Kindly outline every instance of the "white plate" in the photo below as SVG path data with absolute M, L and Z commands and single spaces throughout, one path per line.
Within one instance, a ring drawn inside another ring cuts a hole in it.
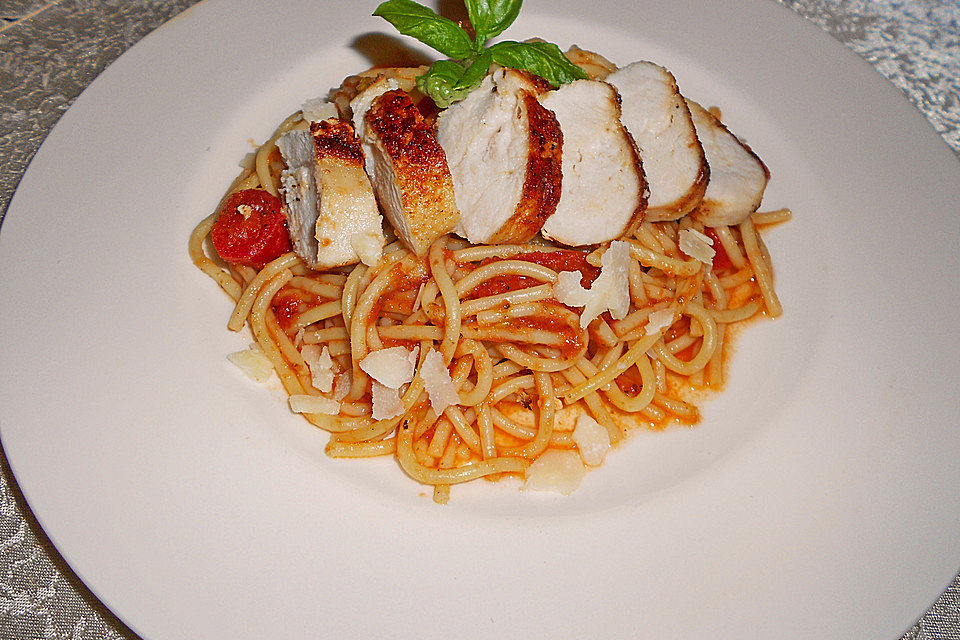
M 520 492 L 510 484 L 455 488 L 450 506 L 438 507 L 390 461 L 332 461 L 322 454 L 326 436 L 287 412 L 281 396 L 247 382 L 224 358 L 248 339 L 225 331 L 229 302 L 186 258 L 191 227 L 214 206 L 252 140 L 263 140 L 282 117 L 368 63 L 352 44 L 376 44 L 390 25 L 369 16 L 376 2 L 323 5 L 315 0 L 210 0 L 173 21 L 125 54 L 81 96 L 49 136 L 20 185 L 0 235 L 1 437 L 18 481 L 46 532 L 79 576 L 123 620 L 146 638 L 460 637 L 897 638 L 955 576 L 960 562 L 960 403 L 958 399 L 958 162 L 918 113 L 865 63 L 775 2 L 680 0 L 560 3 L 530 1 L 508 37 L 541 36 L 598 50 L 620 63 L 647 57 L 672 69 L 689 97 L 722 107 L 730 127 L 749 141 L 774 172 L 765 207 L 792 206 L 796 219 L 768 235 L 786 316 L 751 327 L 740 340 L 727 391 L 706 405 L 700 427 L 636 436 L 568 498 Z

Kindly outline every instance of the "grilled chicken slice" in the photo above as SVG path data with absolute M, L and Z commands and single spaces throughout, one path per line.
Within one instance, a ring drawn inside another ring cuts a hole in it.
M 395 83 L 389 88 L 394 89 L 399 88 L 411 94 L 416 103 L 424 97 L 415 86 L 417 77 L 427 72 L 429 66 L 417 67 L 376 67 L 345 78 L 340 87 L 332 91 L 330 99 L 338 110 L 341 117 L 347 119 L 353 119 L 352 101 L 361 93 L 377 82 L 389 80 Z M 369 103 L 363 109 L 368 108 Z
M 706 226 L 738 225 L 759 208 L 769 176 L 768 169 L 756 154 L 727 129 L 715 116 L 696 103 L 688 99 L 687 103 L 711 169 L 710 180 L 703 198 L 692 214 Z
M 555 213 L 546 220 L 540 232 L 546 237 L 569 246 L 595 244 L 616 239 L 642 221 L 647 197 L 647 189 L 637 148 L 621 122 L 619 98 L 615 89 L 607 83 L 593 80 L 578 80 L 541 96 L 539 102 L 554 113 L 560 123 L 563 139 L 561 195 Z
M 364 152 L 366 169 L 383 212 L 402 241 L 419 256 L 425 255 L 431 243 L 455 227 L 459 217 L 454 195 L 454 187 L 444 152 L 432 131 L 407 93 L 398 89 L 391 89 L 369 100 L 368 89 L 351 102 L 354 118 L 363 122 L 361 142 Z
M 556 117 L 538 102 L 537 97 L 549 88 L 543 81 L 527 73 L 513 69 L 501 68 L 489 75 L 466 98 L 440 113 L 437 119 L 438 139 L 446 154 L 453 177 L 455 197 L 462 216 L 454 232 L 474 243 L 503 243 L 524 242 L 535 236 L 547 218 L 555 211 L 560 195 L 562 134 Z
M 365 82 L 366 86 L 349 101 L 349 114 L 352 118 L 357 137 L 363 142 L 366 135 L 366 123 L 364 117 L 371 106 L 374 100 L 388 91 L 399 89 L 400 85 L 395 79 L 384 75 L 379 75 L 373 79 Z M 372 166 L 369 158 L 365 158 L 368 169 Z
M 641 61 L 623 67 L 606 78 L 619 92 L 622 100 L 622 121 L 638 146 L 650 192 L 645 216 L 648 221 L 674 220 L 684 216 L 700 202 L 709 179 L 710 171 L 687 106 L 671 73 L 662 67 L 649 62 Z
M 301 130 L 288 133 L 278 139 L 277 144 L 287 165 L 281 176 L 282 188 L 289 231 L 297 254 L 313 268 L 327 268 L 357 263 L 361 259 L 370 265 L 379 259 L 384 240 L 381 217 L 369 182 L 363 168 L 362 153 L 350 123 L 336 119 L 312 123 L 310 131 Z
M 586 72 L 591 79 L 596 80 L 603 80 L 617 69 L 616 65 L 611 62 L 599 54 L 573 45 L 564 54 L 572 63 L 578 66 Z

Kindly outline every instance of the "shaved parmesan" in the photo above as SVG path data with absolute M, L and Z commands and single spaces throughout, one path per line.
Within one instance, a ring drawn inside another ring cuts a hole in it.
M 580 456 L 574 451 L 566 450 L 548 449 L 526 469 L 524 489 L 551 491 L 566 495 L 570 494 L 578 488 L 586 472 Z
M 308 366 L 311 372 L 313 386 L 322 392 L 327 393 L 332 390 L 334 377 L 333 361 L 326 345 L 321 348 L 317 345 L 304 345 L 301 349 L 301 354 Z
M 692 228 L 683 229 L 679 232 L 678 245 L 681 251 L 685 254 L 705 264 L 711 265 L 715 254 L 713 247 L 713 240 L 704 234 Z
M 332 395 L 335 400 L 340 401 L 346 397 L 352 385 L 352 372 L 348 369 L 337 376 L 335 381 Z
M 228 360 L 238 367 L 249 377 L 254 381 L 262 383 L 268 380 L 273 371 L 272 364 L 265 354 L 256 347 L 252 347 L 245 350 L 232 353 L 227 356 Z
M 340 411 L 340 403 L 325 397 L 312 395 L 294 394 L 289 397 L 289 404 L 291 411 L 298 414 L 309 413 L 332 415 L 338 415 Z
M 593 418 L 585 413 L 580 413 L 573 434 L 573 438 L 577 445 L 581 457 L 586 464 L 592 466 L 600 466 L 611 446 L 609 432 Z
M 431 407 L 439 417 L 448 406 L 459 404 L 460 399 L 452 379 L 440 353 L 434 349 L 430 349 L 423 361 L 420 372 L 422 378 L 431 403 Z
M 554 295 L 560 303 L 575 307 L 583 307 L 580 319 L 580 328 L 585 328 L 603 312 L 609 310 L 613 318 L 620 319 L 626 316 L 630 305 L 629 285 L 630 246 L 628 242 L 614 241 L 601 257 L 601 272 L 589 290 L 583 288 L 580 283 L 582 276 L 581 272 L 561 272 L 554 287 Z
M 674 317 L 674 310 L 669 308 L 656 311 L 650 314 L 645 329 L 645 335 L 654 335 L 669 327 L 673 323 Z
M 414 376 L 419 348 L 415 348 L 412 352 L 403 347 L 398 346 L 372 351 L 358 363 L 360 368 L 380 384 L 392 389 L 397 389 L 404 384 L 411 382 Z
M 374 380 L 372 383 L 372 416 L 374 420 L 380 420 L 389 419 L 403 414 L 403 405 L 398 390 L 385 386 Z
M 337 108 L 334 104 L 323 98 L 318 97 L 305 101 L 302 105 L 301 110 L 305 121 L 312 122 L 318 122 L 332 118 L 338 118 Z
M 351 246 L 363 263 L 368 266 L 375 266 L 381 258 L 385 239 L 382 233 L 371 231 L 353 234 L 350 238 L 350 242 Z

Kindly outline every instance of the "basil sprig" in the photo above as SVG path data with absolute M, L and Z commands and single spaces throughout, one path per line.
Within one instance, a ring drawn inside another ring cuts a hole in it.
M 473 38 L 459 25 L 413 0 L 387 0 L 378 6 L 373 15 L 383 17 L 405 35 L 412 36 L 451 59 L 434 62 L 427 73 L 417 78 L 418 88 L 433 99 L 439 108 L 445 108 L 454 102 L 463 98 L 482 81 L 492 63 L 525 70 L 541 77 L 555 86 L 587 77 L 586 73 L 567 59 L 557 45 L 541 41 L 529 42 L 502 41 L 485 48 L 486 41 L 501 33 L 513 23 L 520 11 L 522 0 L 464 0 L 468 15 L 475 34 Z

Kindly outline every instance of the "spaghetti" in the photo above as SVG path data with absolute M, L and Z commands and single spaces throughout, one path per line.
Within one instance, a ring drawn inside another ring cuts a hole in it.
M 683 397 L 689 388 L 718 388 L 723 384 L 725 348 L 733 327 L 759 315 L 778 316 L 783 311 L 774 289 L 770 256 L 757 229 L 789 219 L 789 210 L 757 213 L 738 226 L 707 229 L 688 216 L 676 222 L 642 223 L 629 236 L 629 312 L 617 321 L 606 312 L 582 329 L 579 312 L 558 302 L 553 291 L 561 271 L 580 271 L 584 287 L 596 279 L 605 245 L 588 253 L 559 247 L 542 240 L 522 245 L 475 246 L 452 236 L 440 237 L 421 260 L 398 241 L 389 242 L 379 263 L 314 271 L 291 251 L 258 268 L 219 263 L 204 247 L 218 213 L 201 220 L 189 239 L 190 256 L 236 303 L 227 327 L 235 332 L 247 325 L 291 398 L 307 397 L 334 411 L 304 411 L 304 418 L 331 434 L 326 453 L 338 459 L 393 455 L 407 476 L 434 488 L 434 500 L 445 503 L 452 485 L 482 478 L 521 476 L 547 451 L 577 451 L 574 429 L 581 412 L 597 422 L 614 445 L 635 428 L 661 428 L 670 423 L 696 424 L 699 410 Z M 399 346 L 418 353 L 414 378 L 401 391 L 398 416 L 373 418 L 373 382 L 359 364 L 372 351 Z M 283 164 L 275 140 L 288 131 L 309 126 L 300 113 L 287 118 L 256 154 L 255 161 L 236 178 L 224 198 L 243 189 L 262 189 L 276 196 Z M 425 387 L 424 364 L 429 352 L 438 351 L 455 389 L 457 401 L 436 415 Z M 681 233 L 688 228 L 711 236 L 717 254 L 711 263 L 693 259 L 681 252 Z M 333 381 L 328 391 L 317 389 L 304 349 L 324 348 L 332 362 Z

